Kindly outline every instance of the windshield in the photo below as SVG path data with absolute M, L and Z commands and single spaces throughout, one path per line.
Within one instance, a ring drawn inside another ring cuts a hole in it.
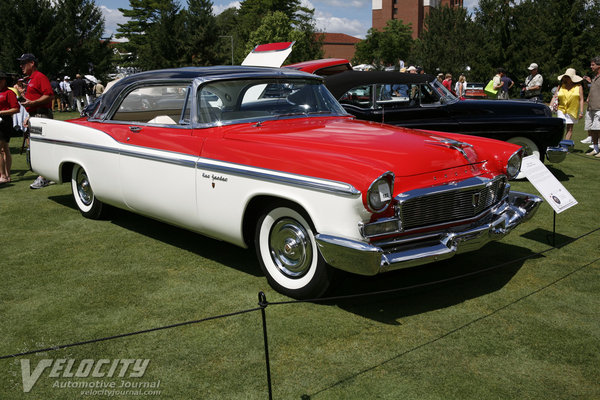
M 249 79 L 214 81 L 201 86 L 198 91 L 197 112 L 199 123 L 215 124 L 262 120 L 317 115 L 321 114 L 346 115 L 344 110 L 325 87 L 319 81 L 307 79 Z
M 431 83 L 431 84 L 437 91 L 440 96 L 440 103 L 443 104 L 449 103 L 453 102 L 458 101 L 458 98 L 449 91 L 448 91 L 446 87 L 442 85 L 443 84 L 436 79 L 434 79 Z

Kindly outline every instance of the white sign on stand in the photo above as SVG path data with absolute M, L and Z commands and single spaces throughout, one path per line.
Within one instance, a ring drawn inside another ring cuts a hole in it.
M 560 213 L 579 203 L 556 178 L 540 160 L 538 156 L 532 155 L 523 158 L 521 170 L 532 184 L 553 209 L 556 213 Z

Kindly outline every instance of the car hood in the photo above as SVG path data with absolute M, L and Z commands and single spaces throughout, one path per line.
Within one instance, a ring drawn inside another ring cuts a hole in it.
M 451 138 L 457 136 L 434 132 L 428 132 L 345 118 L 303 118 L 219 127 L 222 131 L 221 140 L 207 140 L 201 156 L 212 158 L 224 158 L 237 163 L 350 183 L 362 190 L 377 177 L 388 171 L 392 171 L 398 179 L 454 169 L 470 165 L 469 174 L 481 174 L 480 167 L 473 167 L 482 162 L 474 147 Z M 477 140 L 481 138 L 465 137 Z

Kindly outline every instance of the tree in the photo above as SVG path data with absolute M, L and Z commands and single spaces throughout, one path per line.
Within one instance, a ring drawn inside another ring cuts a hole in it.
M 315 31 L 313 19 L 314 10 L 300 6 L 300 0 L 245 0 L 240 3 L 240 8 L 237 12 L 236 19 L 237 24 L 234 33 L 237 43 L 245 43 L 241 46 L 236 46 L 235 53 L 236 62 L 243 60 L 247 54 L 246 48 L 252 45 L 261 44 L 256 42 L 257 36 L 250 44 L 250 35 L 259 27 L 263 24 L 263 19 L 277 12 L 283 13 L 287 17 L 292 28 L 293 38 L 291 36 L 285 41 L 297 40 L 294 51 L 292 54 L 292 60 L 312 58 L 321 54 L 321 46 L 319 41 L 315 37 Z M 229 35 L 232 33 L 226 32 L 221 31 L 221 35 Z
M 55 37 L 50 44 L 51 53 L 59 55 L 64 69 L 60 71 L 69 74 L 98 74 L 103 76 L 111 69 L 109 41 L 102 40 L 104 29 L 104 19 L 100 10 L 92 0 L 60 0 L 56 7 L 56 28 L 50 33 Z
M 145 36 L 149 28 L 156 21 L 156 2 L 153 0 L 129 0 L 130 9 L 122 8 L 118 10 L 129 20 L 124 24 L 119 24 L 117 31 L 116 38 L 127 39 L 127 41 L 119 44 L 118 47 L 126 56 L 123 61 L 125 65 L 132 65 L 137 64 L 138 53 L 144 49 L 147 45 L 147 39 Z
M 11 21 L 0 26 L 0 34 L 3 39 L 3 47 L 0 53 L 0 69 L 10 72 L 20 72 L 16 58 L 24 53 L 32 53 L 39 59 L 39 69 L 51 78 L 75 72 L 88 73 L 92 65 L 96 74 L 102 76 L 111 69 L 108 42 L 101 40 L 104 29 L 104 20 L 98 7 L 90 0 L 3 0 L 0 4 L 0 13 L 6 21 Z
M 472 66 L 473 61 L 478 59 L 477 54 L 469 44 L 476 40 L 475 28 L 466 9 L 444 6 L 431 9 L 424 21 L 424 30 L 416 44 L 414 57 L 418 64 L 422 65 L 426 71 L 433 73 L 437 71 L 444 73 L 449 72 L 457 75 L 466 71 Z
M 356 50 L 353 62 L 361 64 L 364 63 L 372 63 L 376 65 L 395 65 L 399 59 L 407 60 L 410 56 L 413 43 L 412 34 L 412 29 L 410 24 L 405 24 L 400 20 L 388 20 L 382 32 L 373 28 L 369 29 L 366 39 L 356 44 Z
M 370 28 L 365 39 L 355 45 L 355 53 L 352 62 L 355 64 L 370 64 L 379 65 L 382 58 L 380 51 L 383 33 L 375 28 Z
M 186 49 L 185 56 L 185 63 L 188 65 L 209 65 L 214 63 L 217 58 L 216 56 L 219 36 L 216 21 L 213 15 L 212 1 L 208 0 L 189 0 L 187 9 L 184 14 L 185 30 L 186 34 L 184 40 Z

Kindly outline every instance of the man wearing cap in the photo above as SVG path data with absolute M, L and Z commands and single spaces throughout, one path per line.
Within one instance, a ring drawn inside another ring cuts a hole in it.
M 538 65 L 535 63 L 531 63 L 528 69 L 530 71 L 530 75 L 525 79 L 524 97 L 533 100 L 531 101 L 542 102 L 541 90 L 543 82 L 543 78 L 541 74 L 538 73 Z
M 25 101 L 21 103 L 24 106 L 31 117 L 46 118 L 52 119 L 53 117 L 51 106 L 54 95 L 49 79 L 44 74 L 37 70 L 37 60 L 33 54 L 27 53 L 17 59 L 20 63 L 23 74 L 29 78 L 24 96 Z M 47 186 L 51 183 L 41 176 L 39 176 L 30 186 L 33 190 Z

